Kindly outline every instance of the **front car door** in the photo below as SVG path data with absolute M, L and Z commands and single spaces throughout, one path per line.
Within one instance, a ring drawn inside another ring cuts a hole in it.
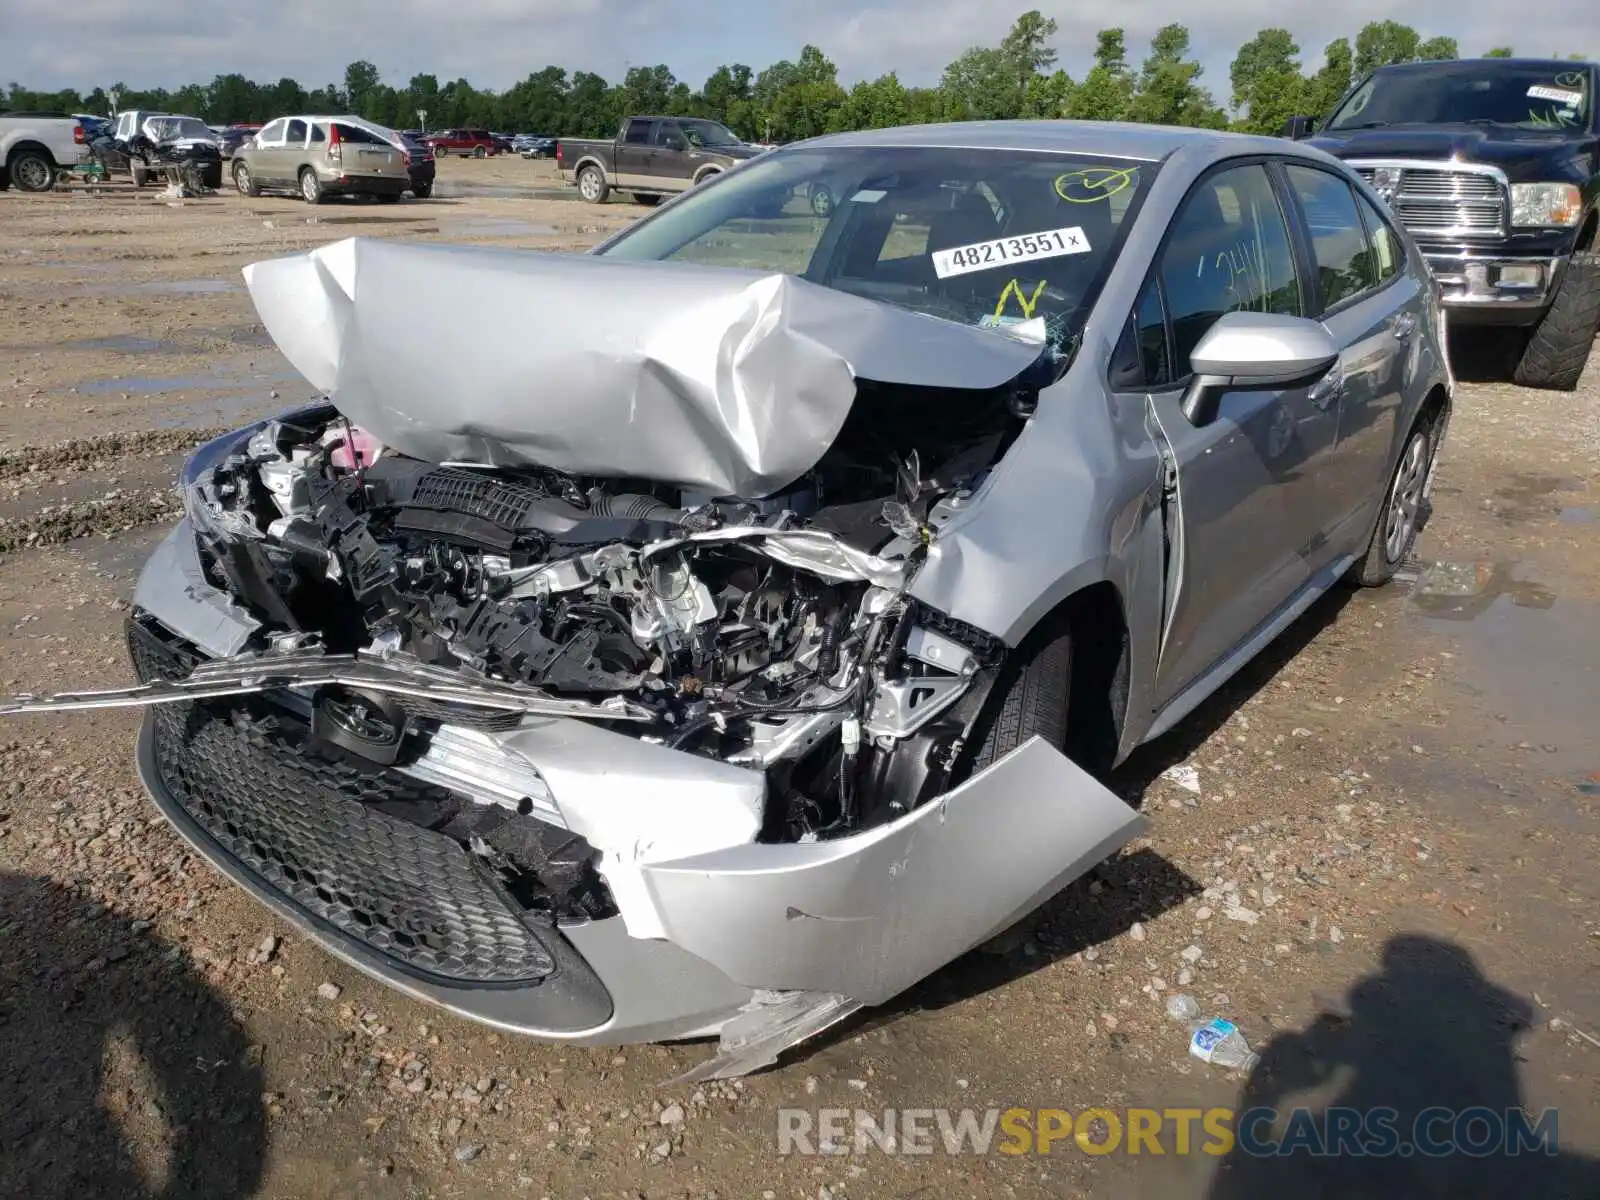
M 648 170 L 653 185 L 664 190 L 687 190 L 693 169 L 688 141 L 679 123 L 675 121 L 662 120 L 657 122 L 653 135 Z
M 654 186 L 649 174 L 650 157 L 654 149 L 652 138 L 656 122 L 649 118 L 633 118 L 628 120 L 617 143 L 614 155 L 615 186 L 625 189 L 631 186 Z
M 1338 431 L 1336 449 L 1328 469 L 1319 475 L 1328 521 L 1327 559 L 1364 550 L 1382 494 L 1403 400 L 1418 367 L 1426 300 L 1422 287 L 1403 270 L 1403 244 L 1387 220 L 1336 171 L 1298 162 L 1285 164 L 1285 177 L 1307 233 L 1307 260 L 1314 270 L 1319 316 L 1341 348 L 1338 387 Z
M 1322 385 L 1224 392 L 1216 419 L 1196 428 L 1181 409 L 1190 356 L 1203 334 L 1227 311 L 1250 311 L 1306 316 L 1309 304 L 1281 195 L 1265 163 L 1250 162 L 1220 167 L 1197 182 L 1178 210 L 1134 318 L 1134 338 L 1155 376 L 1146 380 L 1152 418 L 1173 459 L 1172 518 L 1178 527 L 1156 681 L 1157 708 L 1165 706 L 1237 651 L 1306 585 L 1311 575 L 1307 557 L 1319 551 L 1324 518 L 1315 475 L 1326 466 L 1336 438 L 1337 406 L 1314 392 Z
M 255 135 L 254 142 L 239 152 L 259 186 L 281 186 L 283 144 L 288 118 L 280 118 L 269 123 Z

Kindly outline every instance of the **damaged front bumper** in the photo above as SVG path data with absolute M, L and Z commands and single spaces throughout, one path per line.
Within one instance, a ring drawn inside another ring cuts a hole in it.
M 127 690 L 119 700 L 147 708 L 137 751 L 142 782 L 175 829 L 219 870 L 348 964 L 416 998 L 507 1031 L 578 1043 L 611 1045 L 722 1035 L 721 1052 L 692 1073 L 697 1078 L 745 1073 L 865 1005 L 880 1004 L 1006 928 L 1140 831 L 1145 820 L 1044 741 L 1035 738 L 949 791 L 893 821 L 844 837 L 800 843 L 759 842 L 762 773 L 641 741 L 614 724 L 532 713 L 510 730 L 440 726 L 426 754 L 394 767 L 342 768 L 304 757 L 295 716 L 308 708 L 289 672 L 254 679 L 270 686 L 250 720 L 159 681 L 239 677 L 226 661 L 209 661 L 173 627 L 194 626 L 192 606 L 226 603 L 227 597 L 178 569 L 186 542 L 179 536 L 151 561 L 139 594 L 166 609 L 130 623 L 130 650 L 147 691 Z M 615 907 L 593 919 L 551 918 L 526 908 L 455 838 L 407 820 L 406 804 L 444 795 L 468 812 L 516 811 L 583 838 Z

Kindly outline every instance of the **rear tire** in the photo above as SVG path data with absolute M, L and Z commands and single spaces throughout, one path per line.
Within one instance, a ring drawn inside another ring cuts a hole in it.
M 1398 462 L 1389 480 L 1366 553 L 1352 570 L 1353 579 L 1362 586 L 1375 587 L 1389 582 L 1412 551 L 1425 517 L 1423 491 L 1432 464 L 1434 448 L 1433 433 L 1435 423 L 1421 416 L 1408 436 Z
M 56 165 L 46 152 L 34 150 L 23 150 L 12 155 L 7 164 L 10 177 L 19 190 L 32 193 L 48 192 L 53 188 L 56 176 Z
M 1575 391 L 1600 328 L 1600 253 L 1589 251 L 1574 254 L 1567 265 L 1550 306 L 1534 328 L 1513 374 L 1514 381 L 1521 386 L 1550 390 Z
M 325 196 L 319 180 L 314 170 L 308 167 L 303 169 L 300 174 L 299 183 L 301 195 L 308 204 L 317 205 L 323 203 Z
M 431 182 L 414 184 L 411 189 L 414 197 L 420 200 L 429 198 L 433 191 L 433 185 Z
M 577 174 L 577 184 L 581 195 L 584 200 L 591 203 L 604 203 L 609 196 L 610 188 L 599 168 L 591 164 L 584 166 Z

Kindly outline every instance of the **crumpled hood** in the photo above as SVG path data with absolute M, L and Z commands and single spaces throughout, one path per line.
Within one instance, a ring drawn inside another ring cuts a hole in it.
M 856 396 L 856 380 L 947 388 L 994 388 L 1015 379 L 1045 354 L 1042 320 L 1000 330 L 972 328 L 838 292 L 788 275 L 670 263 L 633 263 L 593 256 L 400 243 L 355 238 L 244 268 L 246 284 L 266 329 L 291 363 L 350 419 L 393 447 L 424 460 L 543 466 L 570 473 L 650 478 L 723 496 L 758 497 L 776 491 L 815 465 L 837 435 Z

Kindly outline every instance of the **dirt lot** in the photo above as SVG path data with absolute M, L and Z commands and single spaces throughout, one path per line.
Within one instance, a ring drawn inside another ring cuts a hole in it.
M 17 718 L 0 723 L 0 1187 L 3 1195 L 807 1197 L 1167 1196 L 1600 1195 L 1600 743 L 1600 357 L 1575 396 L 1464 382 L 1420 558 L 1481 581 L 1475 598 L 1413 583 L 1324 599 L 1222 694 L 1120 771 L 1114 784 L 1153 819 L 1147 837 L 1051 902 L 1034 939 L 1005 960 L 973 956 L 760 1076 L 696 1089 L 662 1084 L 708 1054 L 704 1045 L 590 1051 L 512 1040 L 382 990 L 276 924 L 183 847 L 144 798 L 132 770 L 133 713 Z M 549 166 L 510 161 L 444 163 L 438 199 L 390 207 L 221 196 L 171 207 L 147 194 L 0 196 L 0 693 L 124 681 L 120 626 L 138 564 L 176 514 L 170 483 L 187 447 L 211 430 L 308 395 L 256 323 L 238 272 L 246 262 L 357 234 L 554 249 L 586 246 L 639 213 L 625 202 L 594 208 L 549 194 Z M 1393 1106 L 1403 1127 L 1426 1106 L 1559 1109 L 1558 1157 L 1262 1159 L 1195 1153 L 1088 1154 L 1068 1138 L 1040 1155 L 779 1156 L 777 1109 L 1245 1107 L 1253 1104 Z M 1237 1023 L 1265 1058 L 1248 1078 L 1185 1056 L 1187 1031 L 1162 1013 L 1174 991 Z M 1198 793 L 1164 773 L 1193 766 Z

